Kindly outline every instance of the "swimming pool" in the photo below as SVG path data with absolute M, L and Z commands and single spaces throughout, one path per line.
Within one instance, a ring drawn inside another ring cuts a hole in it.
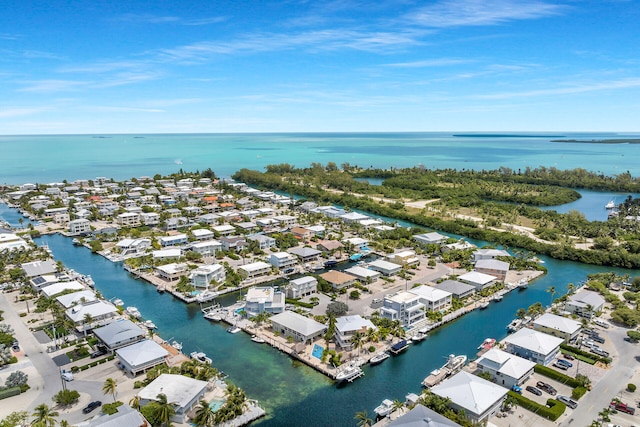
M 209 402 L 209 407 L 213 412 L 217 412 L 222 406 L 225 402 L 226 401 L 214 399 Z
M 314 344 L 314 346 L 312 352 L 312 356 L 317 358 L 317 359 L 321 360 L 324 349 L 324 348 L 318 345 L 319 344 Z

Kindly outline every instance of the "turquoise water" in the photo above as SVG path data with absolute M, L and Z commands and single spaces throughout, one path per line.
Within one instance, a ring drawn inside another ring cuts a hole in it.
M 314 344 L 314 346 L 312 352 L 312 356 L 320 360 L 321 360 L 323 351 L 325 349 L 317 344 Z
M 209 403 L 209 407 L 213 412 L 217 412 L 222 406 L 225 403 L 223 402 L 225 401 L 221 400 L 212 399 Z
M 22 136 L 0 136 L 0 183 L 19 184 L 27 182 L 58 182 L 63 180 L 90 179 L 101 176 L 120 180 L 135 177 L 175 173 L 181 168 L 186 171 L 203 170 L 210 167 L 220 176 L 225 177 L 244 167 L 262 171 L 266 165 L 286 162 L 299 167 L 307 166 L 313 162 L 342 164 L 346 162 L 364 167 L 410 167 L 422 164 L 428 168 L 493 169 L 505 166 L 515 170 L 540 166 L 570 169 L 577 167 L 606 174 L 617 174 L 628 170 L 634 176 L 640 175 L 640 165 L 636 160 L 640 154 L 640 144 L 574 144 L 549 142 L 557 136 L 572 139 L 636 138 L 640 135 L 611 133 L 595 134 L 562 133 L 547 136 L 530 134 L 484 137 L 455 137 L 450 133 L 289 133 L 285 134 L 166 134 L 144 135 L 109 135 L 105 138 L 97 138 L 91 135 Z

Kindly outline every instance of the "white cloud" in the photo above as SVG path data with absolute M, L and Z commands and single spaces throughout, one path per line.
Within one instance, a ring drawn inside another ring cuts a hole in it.
M 532 97 L 554 95 L 576 94 L 608 90 L 614 90 L 640 87 L 640 78 L 629 78 L 627 79 L 616 80 L 597 83 L 587 83 L 578 85 L 536 90 L 515 92 L 508 92 L 484 95 L 473 96 L 473 98 L 482 99 L 504 99 L 524 97 Z
M 44 108 L 38 108 L 34 107 L 30 108 L 26 108 L 14 108 L 0 109 L 0 118 L 8 118 L 24 116 L 32 115 L 40 113 L 47 110 Z
M 475 62 L 472 60 L 449 58 L 441 58 L 439 59 L 423 60 L 408 62 L 384 64 L 388 67 L 407 68 L 439 67 L 444 66 L 464 64 L 466 63 Z

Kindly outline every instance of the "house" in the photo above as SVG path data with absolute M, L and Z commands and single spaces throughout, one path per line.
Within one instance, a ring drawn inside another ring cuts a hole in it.
M 160 265 L 162 266 L 153 267 L 158 276 L 165 280 L 170 281 L 178 280 L 181 276 L 185 275 L 188 271 L 188 267 L 186 263 L 169 263 L 171 264 Z
M 490 275 L 496 277 L 500 281 L 504 281 L 509 270 L 510 264 L 506 262 L 495 259 L 481 259 L 476 262 L 474 267 L 477 272 Z
M 419 259 L 414 251 L 407 250 L 393 254 L 387 256 L 387 259 L 391 262 L 403 266 L 411 267 L 419 264 Z
M 506 345 L 506 351 L 532 361 L 546 366 L 553 361 L 559 350 L 560 346 L 564 340 L 550 335 L 527 328 L 522 328 L 513 334 L 508 336 L 504 341 Z
M 495 249 L 479 249 L 473 252 L 474 262 L 478 262 L 479 260 L 486 259 L 495 259 L 498 257 L 508 257 L 511 255 L 507 251 L 503 250 Z
M 322 253 L 321 251 L 312 248 L 306 247 L 294 247 L 296 248 L 289 249 L 288 252 L 298 257 L 299 261 L 303 263 L 307 263 L 317 261 Z
M 364 220 L 372 219 L 369 216 L 355 212 L 349 212 L 339 216 L 340 219 L 347 223 L 358 223 Z
M 466 298 L 474 294 L 476 290 L 474 286 L 467 284 L 454 280 L 446 280 L 442 282 L 433 285 L 435 288 L 443 290 L 451 293 L 453 297 L 460 299 Z
M 196 229 L 191 231 L 192 234 L 197 241 L 204 241 L 213 240 L 216 234 L 212 231 L 207 229 Z
M 322 337 L 326 332 L 327 326 L 320 323 L 312 319 L 290 311 L 283 311 L 285 312 L 272 316 L 270 319 L 273 330 L 285 337 L 291 337 L 296 341 L 309 344 L 318 338 Z
M 82 304 L 72 306 L 65 311 L 65 315 L 75 324 L 77 329 L 79 329 L 81 325 L 83 331 L 94 328 L 97 325 L 103 325 L 108 323 L 114 318 L 119 315 L 117 308 L 112 303 L 102 300 L 96 300 Z M 91 321 L 89 325 L 84 322 L 90 317 Z
M 278 215 L 273 217 L 273 219 L 277 221 L 281 227 L 285 228 L 289 228 L 294 227 L 297 221 L 297 217 L 289 215 Z
M 339 242 L 334 240 L 321 240 L 323 241 L 318 241 L 316 244 L 316 249 L 317 249 L 324 253 L 332 253 L 339 250 L 343 248 L 343 244 Z
M 480 357 L 476 362 L 479 372 L 488 372 L 495 383 L 504 387 L 510 389 L 514 386 L 519 386 L 526 382 L 533 374 L 536 363 L 513 354 L 506 352 L 494 347 L 489 350 Z
M 247 240 L 257 242 L 260 250 L 267 250 L 276 246 L 276 239 L 262 234 L 254 234 L 246 237 Z
M 158 225 L 160 222 L 160 216 L 158 213 L 154 212 L 143 212 L 141 213 L 140 214 L 140 220 L 142 224 L 150 226 L 154 225 Z
M 259 228 L 257 224 L 253 222 L 248 221 L 246 222 L 239 222 L 233 225 L 240 231 L 240 232 L 245 234 L 254 231 Z
M 285 296 L 281 291 L 277 291 L 274 287 L 252 287 L 247 292 L 245 299 L 245 303 L 244 310 L 250 318 L 261 313 L 268 313 L 273 314 L 282 313 L 285 308 Z
M 354 249 L 358 251 L 369 251 L 368 245 L 369 241 L 365 239 L 358 237 L 354 237 L 352 238 L 348 238 L 343 240 L 343 242 L 347 245 L 353 246 Z
M 78 427 L 146 427 L 150 425 L 144 416 L 138 411 L 132 408 L 129 405 L 125 404 L 117 407 L 115 413 L 107 414 L 102 413 L 101 415 L 80 423 L 74 424 Z
M 394 420 L 385 425 L 388 427 L 461 427 L 459 424 L 420 404 L 417 404 L 409 411 L 398 417 Z
M 146 238 L 138 239 L 130 239 L 126 238 L 119 241 L 116 245 L 120 250 L 120 254 L 124 257 L 138 256 L 144 254 L 151 246 L 151 240 Z
M 304 276 L 290 281 L 286 288 L 286 294 L 287 298 L 298 299 L 316 292 L 318 283 L 316 278 L 312 276 Z
M 111 351 L 115 351 L 115 350 L 144 340 L 148 332 L 127 319 L 122 319 L 111 322 L 104 326 L 94 329 L 93 334 Z
M 24 250 L 29 249 L 29 246 L 25 240 L 18 236 L 14 234 L 10 233 L 2 233 L 0 236 L 0 253 L 5 251 L 10 252 L 16 250 Z
M 356 266 L 345 269 L 344 272 L 351 275 L 355 277 L 360 281 L 364 283 L 373 283 L 383 275 L 378 271 L 377 271 L 359 266 Z
M 385 296 L 383 302 L 383 307 L 380 308 L 380 316 L 393 321 L 396 320 L 400 321 L 403 326 L 410 327 L 426 318 L 425 311 L 426 307 L 420 300 L 420 296 L 407 291 L 401 291 L 391 295 Z
M 432 311 L 443 312 L 447 310 L 451 307 L 452 299 L 452 294 L 446 291 L 438 289 L 434 287 L 426 285 L 422 285 L 411 289 L 408 291 L 420 297 L 420 302 L 424 304 L 427 310 Z
M 461 371 L 455 375 L 445 380 L 441 383 L 431 388 L 431 392 L 443 398 L 447 398 L 451 399 L 450 407 L 455 411 L 462 410 L 467 415 L 468 419 L 474 423 L 480 424 L 497 414 L 501 407 L 509 390 L 465 371 Z
M 95 294 L 92 290 L 83 290 L 67 294 L 56 297 L 56 300 L 66 309 L 78 304 L 83 304 L 89 302 L 94 301 L 98 299 Z
M 24 263 L 21 264 L 21 267 L 27 277 L 30 278 L 43 275 L 55 273 L 58 267 L 56 263 L 52 259 L 48 259 L 43 261 L 36 261 Z
M 432 233 L 427 233 L 415 235 L 414 234 L 413 239 L 417 242 L 422 245 L 429 245 L 433 244 L 435 245 L 439 245 L 447 241 L 448 237 L 436 232 L 430 232 Z
M 76 219 L 69 222 L 68 227 L 70 235 L 79 235 L 91 232 L 91 222 L 87 219 Z
M 208 214 L 201 215 L 197 217 L 196 218 L 196 222 L 207 225 L 212 225 L 218 223 L 218 219 L 221 218 L 217 215 L 212 213 L 208 213 Z
M 398 273 L 402 270 L 402 266 L 396 263 L 385 261 L 381 259 L 376 260 L 371 262 L 368 265 L 370 269 L 381 273 L 386 276 L 390 276 Z
M 238 267 L 238 273 L 246 279 L 249 278 L 254 278 L 262 276 L 268 275 L 271 271 L 272 266 L 270 264 L 260 261 L 252 263 L 246 264 Z
M 177 246 L 182 245 L 188 243 L 188 236 L 183 233 L 174 235 L 161 237 L 158 239 L 161 246 L 164 247 Z
M 122 227 L 134 227 L 139 226 L 141 222 L 139 214 L 134 212 L 128 212 L 120 214 L 116 217 L 116 223 Z
M 456 242 L 449 244 L 447 244 L 442 247 L 442 251 L 444 252 L 448 252 L 454 250 L 467 250 L 476 248 L 477 246 L 463 239 L 461 239 Z
M 77 281 L 66 281 L 64 282 L 58 282 L 49 284 L 45 286 L 40 287 L 40 290 L 43 295 L 49 298 L 59 294 L 63 292 L 72 290 L 77 291 L 84 290 L 85 286 Z
M 214 240 L 208 240 L 206 241 L 198 242 L 191 245 L 190 249 L 194 252 L 201 254 L 203 256 L 213 256 L 218 251 L 222 250 L 222 245 L 220 241 Z
M 464 283 L 466 283 L 475 287 L 477 291 L 484 289 L 491 286 L 496 283 L 497 277 L 478 272 L 472 271 L 459 276 L 458 280 Z
M 169 249 L 165 249 L 154 251 L 152 253 L 152 257 L 154 260 L 158 260 L 179 259 L 182 255 L 182 250 L 179 248 L 171 248 Z
M 239 251 L 243 249 L 247 244 L 245 237 L 241 236 L 222 236 L 219 240 L 222 246 L 222 249 L 226 251 Z
M 353 276 L 336 270 L 331 270 L 320 275 L 320 277 L 327 281 L 335 289 L 340 289 L 351 286 L 355 283 L 357 279 Z
M 281 270 L 285 269 L 290 268 L 298 264 L 297 258 L 290 254 L 286 252 L 278 252 L 270 255 L 269 260 L 270 264 L 277 268 Z
M 169 355 L 168 351 L 154 341 L 147 339 L 116 350 L 116 356 L 123 369 L 129 374 L 134 376 L 151 368 L 165 362 L 165 358 Z
M 220 225 L 212 227 L 212 230 L 216 233 L 221 236 L 226 236 L 230 235 L 236 231 L 236 228 L 231 225 L 225 224 L 221 225 Z
M 212 282 L 220 284 L 224 282 L 226 277 L 226 272 L 224 267 L 219 264 L 215 264 L 211 265 L 204 265 L 192 270 L 189 277 L 192 285 L 198 288 L 208 288 Z
M 312 237 L 313 233 L 313 232 L 306 228 L 300 227 L 292 227 L 290 231 L 295 237 L 303 241 L 307 241 Z
M 176 413 L 171 417 L 171 421 L 182 424 L 187 423 L 188 413 L 194 410 L 207 391 L 209 383 L 205 381 L 195 379 L 182 375 L 164 373 L 160 375 L 137 394 L 140 401 L 140 405 L 143 406 L 153 401 L 157 401 L 157 395 L 162 394 L 166 395 L 167 402 L 171 402 Z
M 581 323 L 566 317 L 560 316 L 550 313 L 546 313 L 533 321 L 533 328 L 537 331 L 541 332 L 561 338 L 565 341 L 565 343 L 578 336 L 581 329 Z
M 588 319 L 591 319 L 594 315 L 602 310 L 604 306 L 605 300 L 601 295 L 596 292 L 585 290 L 581 290 L 575 294 L 571 295 L 565 303 L 565 311 Z
M 336 331 L 334 337 L 337 346 L 345 350 L 350 351 L 353 347 L 351 341 L 356 332 L 363 334 L 366 334 L 368 329 L 377 329 L 371 321 L 363 318 L 359 315 L 353 315 L 349 316 L 344 316 L 336 318 L 336 326 L 335 324 Z

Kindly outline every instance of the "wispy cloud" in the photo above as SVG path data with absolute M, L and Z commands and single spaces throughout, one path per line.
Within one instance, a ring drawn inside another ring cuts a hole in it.
M 20 107 L 18 108 L 12 108 L 0 109 L 0 118 L 8 118 L 26 116 L 37 114 L 47 110 L 44 108 L 39 108 L 35 107 L 29 108 Z
M 115 18 L 115 21 L 139 24 L 149 24 L 153 25 L 170 24 L 193 26 L 199 26 L 219 23 L 227 20 L 227 17 L 219 16 L 206 17 L 195 19 L 187 19 L 177 16 L 161 16 L 149 14 L 132 14 L 125 14 Z
M 515 20 L 535 19 L 559 14 L 564 10 L 565 6 L 534 0 L 495 0 L 491 1 L 481 0 L 443 0 L 432 5 L 421 8 L 407 15 L 409 21 L 421 26 L 438 28 L 466 26 L 493 25 Z
M 106 113 L 163 113 L 167 111 L 160 109 L 155 109 L 132 107 L 110 106 L 92 106 L 83 108 L 84 111 Z
M 87 86 L 87 81 L 69 80 L 64 80 L 48 79 L 44 80 L 24 82 L 26 86 L 17 90 L 23 92 L 30 92 L 49 93 L 73 90 Z
M 545 89 L 527 91 L 513 92 L 508 92 L 484 95 L 473 96 L 472 98 L 483 99 L 502 99 L 543 96 L 556 95 L 575 94 L 602 91 L 605 90 L 615 90 L 640 87 L 640 78 L 629 78 L 624 79 L 595 83 L 588 83 L 577 85 Z
M 466 59 L 444 58 L 438 58 L 440 59 L 423 60 L 408 62 L 397 63 L 383 64 L 387 67 L 406 68 L 440 67 L 454 65 L 458 65 L 467 63 L 476 62 L 474 60 Z

